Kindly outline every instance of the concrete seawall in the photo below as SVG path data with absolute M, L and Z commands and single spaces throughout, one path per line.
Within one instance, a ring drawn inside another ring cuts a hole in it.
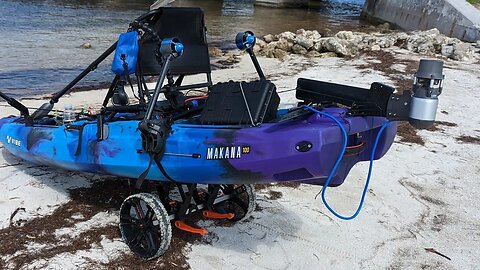
M 463 0 L 366 0 L 361 16 L 368 20 L 391 23 L 405 30 L 425 30 L 433 28 L 437 28 L 442 33 L 448 36 L 458 38 L 465 41 L 474 42 L 480 39 L 480 11 Z

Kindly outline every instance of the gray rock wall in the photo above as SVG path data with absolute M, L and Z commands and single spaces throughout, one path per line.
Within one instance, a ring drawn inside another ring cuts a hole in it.
M 480 39 L 480 11 L 468 3 L 464 0 L 366 0 L 361 16 L 369 20 L 389 22 L 405 30 L 425 30 L 433 28 L 437 28 L 442 33 L 448 36 L 458 38 L 465 41 L 474 42 Z

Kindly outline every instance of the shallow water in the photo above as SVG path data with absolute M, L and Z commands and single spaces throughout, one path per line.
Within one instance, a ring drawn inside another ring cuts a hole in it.
M 52 93 L 61 89 L 116 40 L 119 33 L 126 30 L 130 21 L 145 12 L 153 1 L 139 0 L 135 1 L 121 0 L 77 0 L 71 1 L 49 0 L 40 1 L 36 0 L 24 1 L 0 0 L 0 90 L 17 97 L 38 94 Z M 326 0 L 325 7 L 319 10 L 295 9 L 274 9 L 254 6 L 252 0 L 177 0 L 173 6 L 199 6 L 205 11 L 209 42 L 215 46 L 232 48 L 234 35 L 239 31 L 252 30 L 258 35 L 277 33 L 288 30 L 294 31 L 300 28 L 317 29 L 322 32 L 344 29 L 355 29 L 361 27 L 358 17 L 364 0 Z M 78 85 L 83 86 L 98 85 L 109 81 L 112 77 L 108 60 L 99 66 L 98 70 L 88 76 Z M 87 42 L 93 45 L 93 49 L 82 49 L 80 45 Z

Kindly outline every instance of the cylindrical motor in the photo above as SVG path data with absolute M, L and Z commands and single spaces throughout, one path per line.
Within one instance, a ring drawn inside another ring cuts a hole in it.
M 438 96 L 442 93 L 444 77 L 443 70 L 443 62 L 438 60 L 420 60 L 419 67 L 414 79 L 413 91 L 413 95 L 411 99 L 409 117 L 409 123 L 416 128 L 427 128 L 433 125 L 435 119 L 438 106 Z

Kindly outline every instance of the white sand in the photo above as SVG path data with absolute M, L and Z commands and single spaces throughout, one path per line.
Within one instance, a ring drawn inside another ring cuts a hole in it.
M 313 199 L 321 187 L 302 185 L 297 189 L 278 187 L 271 188 L 284 194 L 279 200 L 268 200 L 268 189 L 258 195 L 258 204 L 264 210 L 255 212 L 251 221 L 228 227 L 216 227 L 209 220 L 198 223 L 209 230 L 211 244 L 193 243 L 188 256 L 190 266 L 194 269 L 418 269 L 476 269 L 480 263 L 480 213 L 478 209 L 480 194 L 480 145 L 460 143 L 455 138 L 462 135 L 480 137 L 480 79 L 479 64 L 448 62 L 445 71 L 447 78 L 445 88 L 441 98 L 437 120 L 457 123 L 456 127 L 439 126 L 444 130 L 434 132 L 424 131 L 418 132 L 426 142 L 426 146 L 396 142 L 385 158 L 375 163 L 371 184 L 364 209 L 354 221 L 341 221 L 331 215 L 320 200 Z M 91 174 L 74 173 L 37 166 L 18 160 L 0 146 L 0 221 L 0 229 L 8 226 L 11 213 L 20 206 L 26 209 L 14 219 L 24 218 L 28 219 L 48 214 L 61 204 L 69 200 L 66 189 L 86 185 L 102 178 Z M 279 91 L 295 88 L 297 77 L 303 77 L 367 87 L 374 81 L 392 83 L 385 74 L 375 71 L 365 72 L 354 65 L 365 63 L 365 59 L 347 61 L 335 58 L 314 60 L 296 57 L 284 62 L 261 58 L 265 73 L 275 82 Z M 118 239 L 104 239 L 99 246 L 72 254 L 60 254 L 48 261 L 40 259 L 29 267 L 74 268 L 85 265 L 89 261 L 106 263 L 129 249 Z M 344 214 L 349 214 L 356 208 L 364 183 L 368 164 L 359 164 L 353 170 L 343 186 L 327 190 L 328 200 L 335 209 Z M 255 79 L 255 71 L 246 56 L 235 69 L 220 70 L 213 73 L 214 81 Z M 73 228 L 57 228 L 58 237 L 69 233 L 77 235 L 103 222 L 112 223 L 112 213 L 99 213 L 89 221 L 80 223 Z M 74 93 L 62 100 L 62 104 L 73 103 L 100 104 L 106 90 Z M 281 94 L 283 104 L 295 103 L 294 92 Z M 450 257 L 451 261 L 432 253 L 427 253 L 423 248 L 433 248 Z M 0 107 L 0 116 L 8 115 L 16 111 Z M 29 106 L 37 106 L 45 101 L 25 100 Z M 315 64 L 305 69 L 305 63 Z

